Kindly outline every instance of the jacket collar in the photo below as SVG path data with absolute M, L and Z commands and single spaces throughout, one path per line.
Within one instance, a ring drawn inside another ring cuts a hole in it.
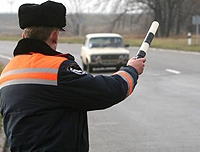
M 13 54 L 14 56 L 19 55 L 26 54 L 30 54 L 30 52 L 39 53 L 46 55 L 50 55 L 52 56 L 59 55 L 63 54 L 54 50 L 48 45 L 44 42 L 39 40 L 27 38 L 23 38 L 25 39 L 21 39 L 18 43 L 15 49 L 14 50 Z
M 40 53 L 46 55 L 55 56 L 59 56 L 64 57 L 70 60 L 75 60 L 75 59 L 72 55 L 68 53 L 69 54 L 63 54 L 54 50 L 48 45 L 44 42 L 36 39 L 24 38 L 25 39 L 21 39 L 18 43 L 15 49 L 14 50 L 13 55 L 16 56 L 16 55 L 29 54 L 33 52 L 36 53 Z

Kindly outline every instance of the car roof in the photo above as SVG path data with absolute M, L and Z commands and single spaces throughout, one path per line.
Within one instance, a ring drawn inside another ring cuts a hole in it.
M 93 33 L 91 34 L 87 34 L 86 37 L 88 38 L 101 37 L 123 37 L 121 35 L 114 33 Z

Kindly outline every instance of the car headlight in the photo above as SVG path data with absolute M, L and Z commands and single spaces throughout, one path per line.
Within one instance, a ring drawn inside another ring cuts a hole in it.
M 91 62 L 97 62 L 101 60 L 101 56 L 99 55 L 92 55 L 91 58 Z

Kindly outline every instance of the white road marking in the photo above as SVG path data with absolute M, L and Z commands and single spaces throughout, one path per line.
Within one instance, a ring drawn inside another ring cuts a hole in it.
M 172 73 L 176 74 L 180 74 L 181 72 L 176 70 L 170 69 L 166 69 L 166 71 Z
M 188 54 L 196 55 L 200 55 L 200 53 L 198 52 L 185 51 L 177 50 L 164 49 L 158 48 L 151 48 L 152 51 L 156 51 L 165 52 L 171 52 L 175 53 Z

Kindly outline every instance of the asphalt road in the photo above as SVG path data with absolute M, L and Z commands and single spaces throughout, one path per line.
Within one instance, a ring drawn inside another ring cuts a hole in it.
M 88 112 L 89 118 L 90 142 L 90 152 L 200 152 L 200 69 L 200 53 L 190 53 L 167 50 L 155 49 L 150 48 L 146 57 L 147 59 L 145 70 L 143 74 L 139 78 L 138 83 L 134 91 L 134 93 L 121 103 L 105 110 Z M 69 52 L 75 56 L 78 63 L 81 63 L 80 56 L 80 49 L 81 45 L 67 44 L 59 44 L 58 49 L 65 53 Z M 6 56 L 11 57 L 13 48 L 16 44 L 16 42 L 4 42 L 0 41 L 0 58 L 2 62 L 6 64 L 6 59 L 1 59 Z M 115 71 L 97 71 L 93 74 L 95 75 L 99 74 L 110 75 Z M 131 55 L 134 56 L 139 48 L 134 47 L 130 47 Z

